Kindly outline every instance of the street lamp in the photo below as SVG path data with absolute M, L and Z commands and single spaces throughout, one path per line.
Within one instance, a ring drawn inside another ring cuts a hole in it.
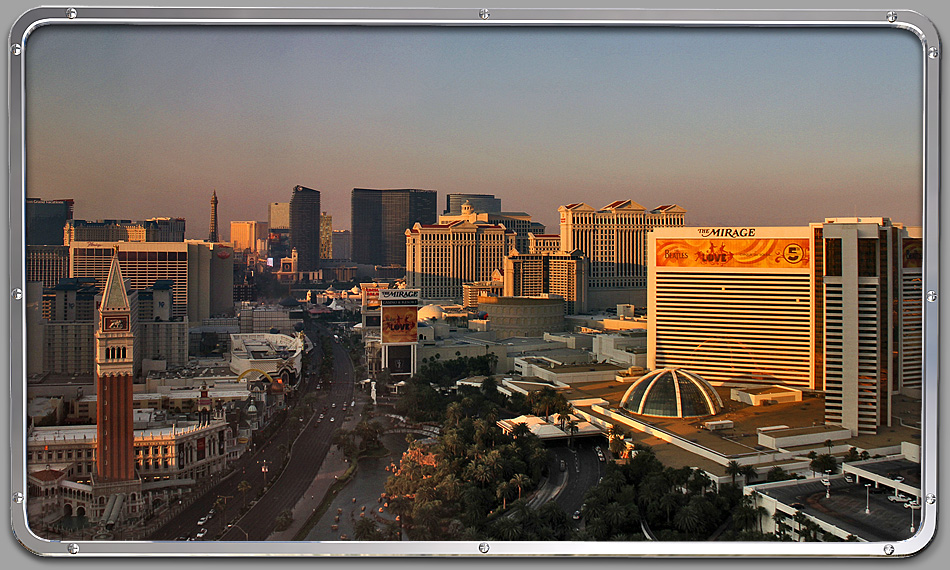
M 826 477 L 822 479 L 822 484 L 826 487 L 826 491 L 825 498 L 828 499 L 830 498 L 830 489 L 831 483 L 829 478 L 827 477 Z M 828 471 L 826 471 L 826 474 L 831 473 Z
M 904 503 L 904 507 L 909 509 L 911 513 L 911 517 L 910 532 L 913 534 L 915 531 L 915 522 L 914 511 L 922 508 L 922 506 L 917 499 L 915 501 Z
M 866 505 L 865 514 L 870 514 L 869 505 L 869 490 L 871 486 L 871 483 L 867 483 L 865 484 L 866 490 Z

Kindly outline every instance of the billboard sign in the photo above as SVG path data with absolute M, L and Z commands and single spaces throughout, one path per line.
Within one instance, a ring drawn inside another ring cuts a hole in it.
M 380 290 L 388 288 L 388 283 L 361 283 L 362 297 L 362 308 L 364 311 L 369 310 L 378 310 L 380 306 Z
M 398 343 L 415 343 L 418 339 L 417 315 L 421 294 L 420 289 L 384 289 L 379 292 L 382 310 L 381 315 L 381 342 L 385 344 Z
M 810 261 L 809 256 L 810 245 L 808 238 L 777 239 L 766 238 L 712 239 L 665 239 L 657 238 L 656 243 L 656 267 L 711 268 L 796 269 L 808 270 Z
M 902 241 L 902 264 L 905 269 L 922 267 L 923 253 L 923 246 L 922 239 L 916 238 L 904 238 Z
M 381 342 L 385 344 L 394 343 L 415 343 L 418 339 L 417 317 L 418 307 L 414 306 L 382 306 Z

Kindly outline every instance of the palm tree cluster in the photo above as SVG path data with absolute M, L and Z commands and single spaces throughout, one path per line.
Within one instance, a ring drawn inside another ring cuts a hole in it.
M 417 422 L 430 421 L 441 422 L 446 408 L 452 401 L 458 401 L 464 397 L 471 397 L 480 410 L 490 407 L 519 408 L 518 398 L 513 398 L 511 403 L 495 389 L 496 383 L 490 376 L 482 390 L 468 386 L 461 386 L 457 392 L 452 390 L 458 380 L 475 375 L 490 375 L 494 369 L 497 358 L 493 353 L 477 357 L 461 357 L 449 360 L 433 359 L 423 363 L 418 372 L 407 381 L 403 394 L 395 407 L 395 412 Z M 523 402 L 525 397 L 518 395 Z
M 407 528 L 412 538 L 418 540 L 456 540 L 474 536 L 485 536 L 491 522 L 516 505 L 524 503 L 529 492 L 537 486 L 547 462 L 547 451 L 537 437 L 523 429 L 511 436 L 505 435 L 493 421 L 464 414 L 462 402 L 446 410 L 446 419 L 436 444 L 414 442 L 404 454 L 385 485 L 390 508 Z
M 649 447 L 638 445 L 626 464 L 608 463 L 606 473 L 599 484 L 588 490 L 582 512 L 586 524 L 584 529 L 574 535 L 577 540 L 644 540 L 641 519 L 660 540 L 704 540 L 725 521 L 738 497 L 734 497 L 735 491 L 717 492 L 704 471 L 686 466 L 681 468 L 666 467 L 656 457 Z

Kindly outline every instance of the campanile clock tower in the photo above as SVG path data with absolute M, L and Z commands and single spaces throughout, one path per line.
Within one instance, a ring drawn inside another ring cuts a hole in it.
M 133 450 L 133 379 L 136 373 L 137 345 L 135 337 L 136 319 L 125 282 L 123 281 L 116 251 L 103 291 L 99 312 L 99 320 L 96 334 L 97 434 L 97 479 L 102 482 L 130 481 L 135 479 L 135 462 Z

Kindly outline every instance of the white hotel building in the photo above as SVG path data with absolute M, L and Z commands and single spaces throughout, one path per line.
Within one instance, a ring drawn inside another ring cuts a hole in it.
M 603 308 L 622 303 L 643 304 L 647 277 L 647 250 L 649 232 L 656 228 L 684 226 L 686 210 L 676 205 L 663 205 L 649 211 L 643 206 L 631 200 L 616 200 L 598 210 L 585 203 L 573 203 L 559 207 L 560 231 L 559 247 L 561 252 L 572 252 L 579 249 L 589 259 L 588 276 L 588 297 L 591 308 Z
M 825 391 L 825 423 L 842 425 L 857 433 L 874 433 L 879 425 L 890 425 L 890 396 L 902 392 L 918 396 L 921 383 L 921 244 L 919 228 L 907 228 L 879 218 L 834 218 L 800 227 L 697 228 L 657 228 L 650 236 L 648 299 L 648 368 L 685 367 L 713 383 L 777 384 Z
M 418 223 L 406 231 L 406 278 L 407 288 L 420 288 L 422 299 L 452 299 L 461 300 L 463 295 L 463 283 L 491 281 L 493 272 L 503 269 L 504 259 L 515 247 L 516 233 L 501 224 L 465 221 L 455 221 L 443 224 L 425 225 Z

